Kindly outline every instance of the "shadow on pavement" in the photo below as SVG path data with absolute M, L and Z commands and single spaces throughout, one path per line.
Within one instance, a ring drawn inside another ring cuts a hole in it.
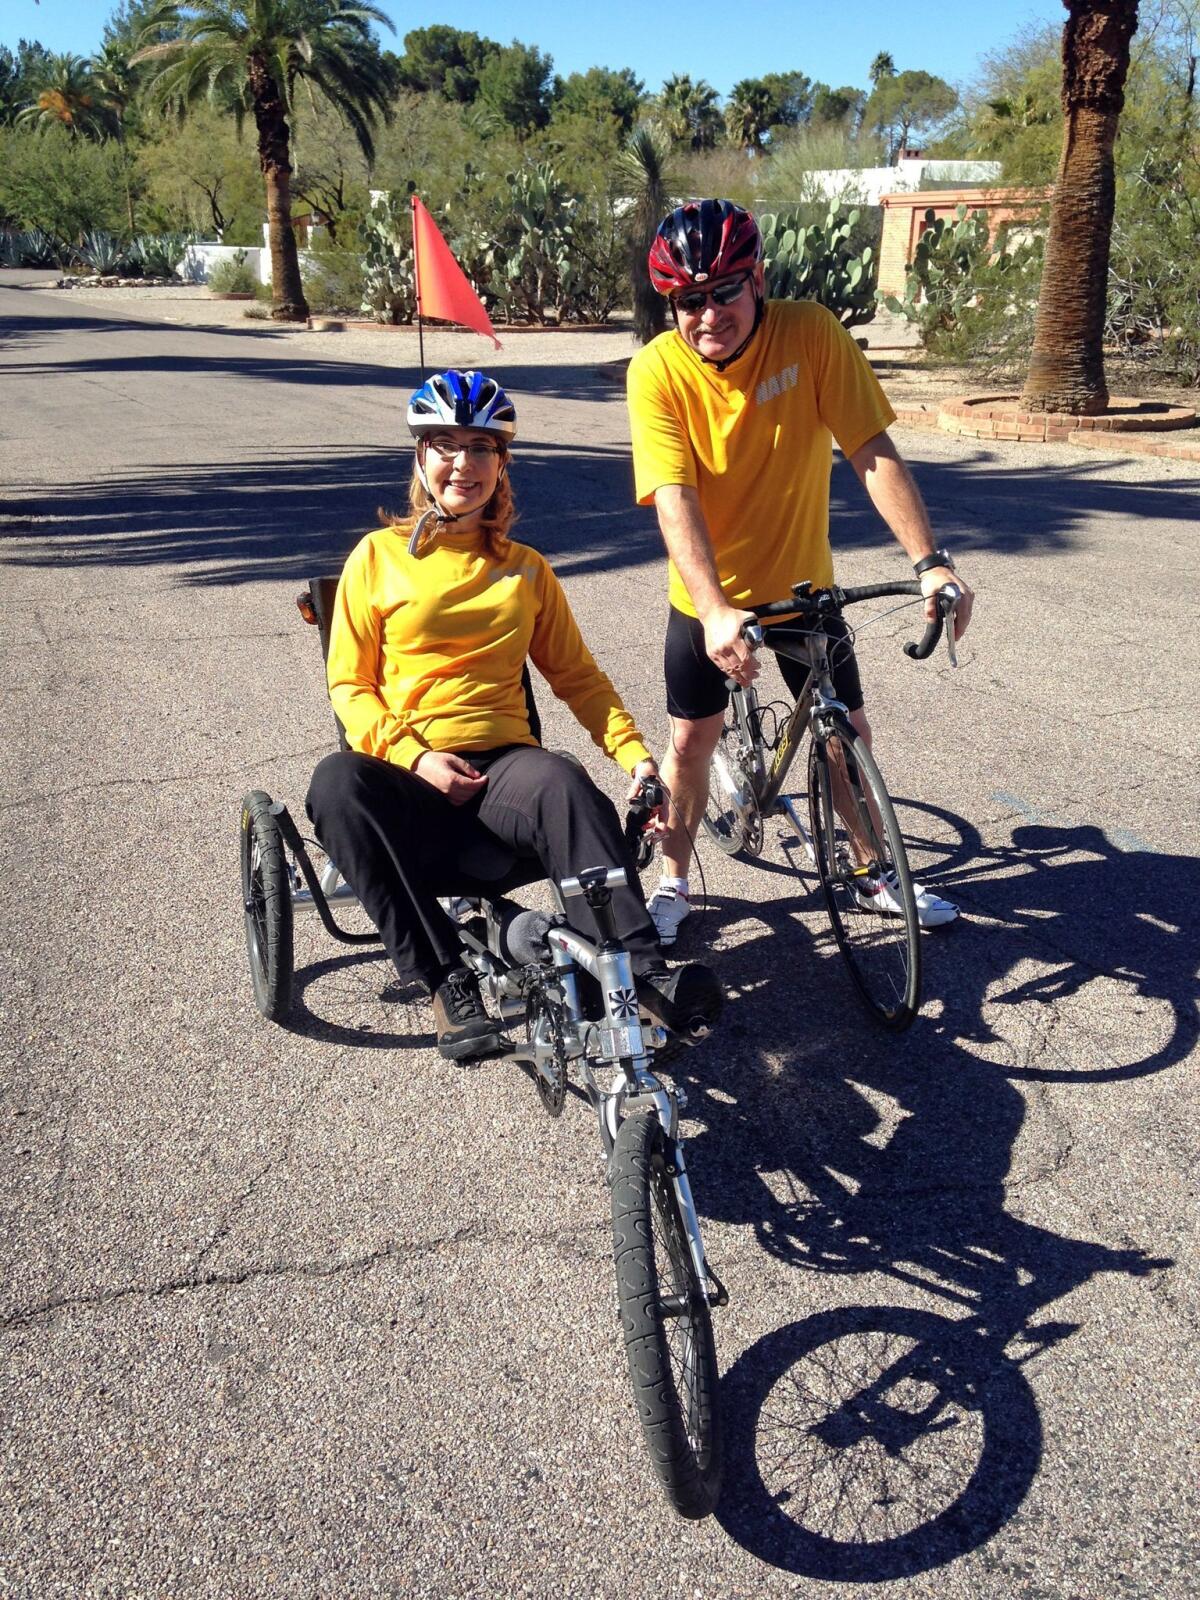
M 309 577 L 315 566 L 334 571 L 361 534 L 378 525 L 377 506 L 404 507 L 411 457 L 404 441 L 391 448 L 273 452 L 259 460 L 162 467 L 60 486 L 0 504 L 10 523 L 5 532 L 26 541 L 9 559 L 32 566 L 50 558 L 77 566 L 180 565 L 186 582 L 208 585 Z M 1020 468 L 981 455 L 972 459 L 918 464 L 917 475 L 940 530 L 954 537 L 956 550 L 1053 554 L 1070 548 L 1077 534 L 1097 512 L 1137 519 L 1189 515 L 1194 491 L 1187 483 L 1106 483 L 1093 464 Z M 632 505 L 632 474 L 625 447 L 528 445 L 519 449 L 513 473 L 521 515 L 516 535 L 544 551 L 565 572 L 633 569 L 661 560 L 662 548 L 651 510 Z M 890 564 L 895 557 L 890 539 L 844 463 L 833 472 L 832 526 L 835 551 L 879 549 Z M 347 368 L 344 381 L 394 387 L 394 380 L 377 368 Z M 550 392 L 549 378 L 565 375 L 536 369 L 537 391 Z M 311 370 L 327 378 L 336 364 L 314 363 Z
M 739 923 L 740 941 L 720 955 L 721 977 L 738 992 L 703 1060 L 678 1062 L 700 1130 L 688 1141 L 689 1165 L 701 1214 L 751 1230 L 765 1251 L 791 1268 L 848 1280 L 881 1275 L 905 1289 L 896 1303 L 848 1304 L 777 1328 L 746 1350 L 723 1379 L 722 1411 L 728 1426 L 725 1493 L 718 1514 L 727 1532 L 755 1555 L 789 1572 L 833 1582 L 879 1582 L 933 1569 L 986 1542 L 1015 1513 L 1039 1470 L 1043 1422 L 1022 1366 L 1070 1338 L 1081 1324 L 1046 1319 L 1046 1308 L 1104 1271 L 1143 1276 L 1172 1264 L 1142 1252 L 1058 1235 L 1007 1213 L 1006 1185 L 1038 1174 L 1012 1171 L 1014 1146 L 1026 1119 L 1026 1102 L 1003 1064 L 980 1059 L 957 1041 L 962 1017 L 1019 960 L 1038 959 L 1041 922 L 1022 927 L 1019 945 L 964 925 L 925 946 L 932 953 L 954 949 L 941 1022 L 924 1018 L 901 1037 L 884 1036 L 861 1012 L 830 936 L 793 914 L 819 905 L 801 889 L 792 898 L 716 902 L 716 924 Z M 1020 860 L 1041 876 L 1039 903 L 1065 915 L 1080 887 L 1052 866 L 1040 839 L 1014 841 Z M 1025 1133 L 1022 1158 L 1049 1173 L 1064 1159 L 1056 1126 L 1041 1121 Z M 1099 957 L 1119 969 L 1130 952 L 1099 937 L 1078 959 L 1076 980 L 1089 982 Z M 1125 860 L 1109 897 L 1129 891 L 1140 863 Z M 1160 893 L 1142 881 L 1128 911 L 1131 920 Z M 1188 967 L 1176 952 L 1170 982 L 1184 985 Z M 853 1286 L 844 1283 L 827 1299 L 855 1301 Z M 961 848 L 972 850 L 971 829 L 961 827 Z

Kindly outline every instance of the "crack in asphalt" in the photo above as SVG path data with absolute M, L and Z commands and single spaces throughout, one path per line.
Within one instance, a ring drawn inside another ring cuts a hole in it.
M 160 1298 L 170 1294 L 217 1288 L 229 1288 L 259 1281 L 295 1277 L 312 1281 L 365 1272 L 384 1261 L 406 1261 L 437 1253 L 443 1248 L 472 1240 L 481 1231 L 479 1225 L 466 1225 L 434 1239 L 405 1246 L 391 1240 L 358 1256 L 324 1261 L 302 1262 L 281 1261 L 246 1265 L 237 1269 L 191 1273 L 149 1284 L 129 1284 L 82 1294 L 53 1296 L 38 1304 L 22 1307 L 0 1319 L 0 1331 L 10 1331 L 36 1323 L 65 1309 L 98 1308 L 130 1300 Z
M 39 1303 L 20 1307 L 0 1318 L 0 1332 L 14 1331 L 40 1322 L 63 1310 L 101 1308 L 131 1300 L 157 1299 L 176 1293 L 240 1287 L 245 1284 L 289 1278 L 316 1281 L 365 1273 L 384 1263 L 406 1263 L 462 1246 L 485 1242 L 497 1246 L 527 1245 L 533 1240 L 552 1246 L 560 1253 L 589 1259 L 588 1236 L 608 1228 L 606 1217 L 591 1223 L 547 1232 L 541 1229 L 504 1232 L 492 1229 L 486 1221 L 465 1224 L 429 1240 L 405 1243 L 391 1239 L 357 1256 L 314 1261 L 279 1261 L 246 1265 L 222 1271 L 194 1272 L 148 1284 L 133 1283 L 74 1295 L 55 1295 Z
M 196 1269 L 203 1267 L 231 1232 L 239 1216 L 266 1178 L 289 1161 L 303 1120 L 330 1086 L 347 1056 L 348 1051 L 339 1051 L 307 1092 L 303 1094 L 287 1113 L 288 1131 L 278 1154 L 267 1159 L 240 1192 L 232 1197 L 207 1244 L 202 1247 L 196 1258 Z
M 256 772 L 279 763 L 328 752 L 328 741 L 296 750 L 257 757 L 245 764 L 221 769 L 210 768 L 203 772 L 122 778 L 113 778 L 52 791 L 36 791 L 21 798 L 0 804 L 0 814 L 92 794 L 101 794 L 123 788 L 152 788 L 170 785 L 209 782 L 216 778 L 233 777 L 249 772 Z

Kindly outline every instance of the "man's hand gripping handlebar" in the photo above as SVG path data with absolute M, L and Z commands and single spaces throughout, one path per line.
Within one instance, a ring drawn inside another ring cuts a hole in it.
M 757 618 L 786 617 L 802 626 L 810 626 L 824 615 L 839 614 L 847 605 L 871 599 L 905 595 L 922 596 L 920 582 L 904 581 L 813 591 L 807 582 L 794 587 L 794 598 L 750 607 Z M 911 641 L 902 647 L 911 659 L 924 660 L 931 654 L 945 632 L 951 665 L 957 667 L 953 619 L 962 592 L 958 585 L 948 582 L 935 595 L 937 614 L 927 625 L 920 641 Z M 742 624 L 741 636 L 751 649 L 758 649 L 764 641 L 764 631 L 758 621 L 748 621 Z

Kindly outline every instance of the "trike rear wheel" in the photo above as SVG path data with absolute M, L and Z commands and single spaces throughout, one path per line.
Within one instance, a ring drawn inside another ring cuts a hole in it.
M 247 948 L 256 1004 L 267 1020 L 282 1022 L 291 1010 L 293 970 L 293 911 L 284 840 L 271 809 L 271 798 L 260 790 L 248 794 L 242 804 L 240 838 L 242 892 Z

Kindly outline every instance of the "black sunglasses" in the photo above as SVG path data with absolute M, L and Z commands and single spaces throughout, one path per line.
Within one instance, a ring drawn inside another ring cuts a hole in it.
M 732 304 L 740 298 L 749 280 L 749 275 L 744 275 L 734 280 L 720 284 L 708 289 L 699 289 L 682 293 L 672 297 L 672 302 L 676 309 L 691 315 L 701 313 L 710 296 L 716 306 L 726 307 Z

